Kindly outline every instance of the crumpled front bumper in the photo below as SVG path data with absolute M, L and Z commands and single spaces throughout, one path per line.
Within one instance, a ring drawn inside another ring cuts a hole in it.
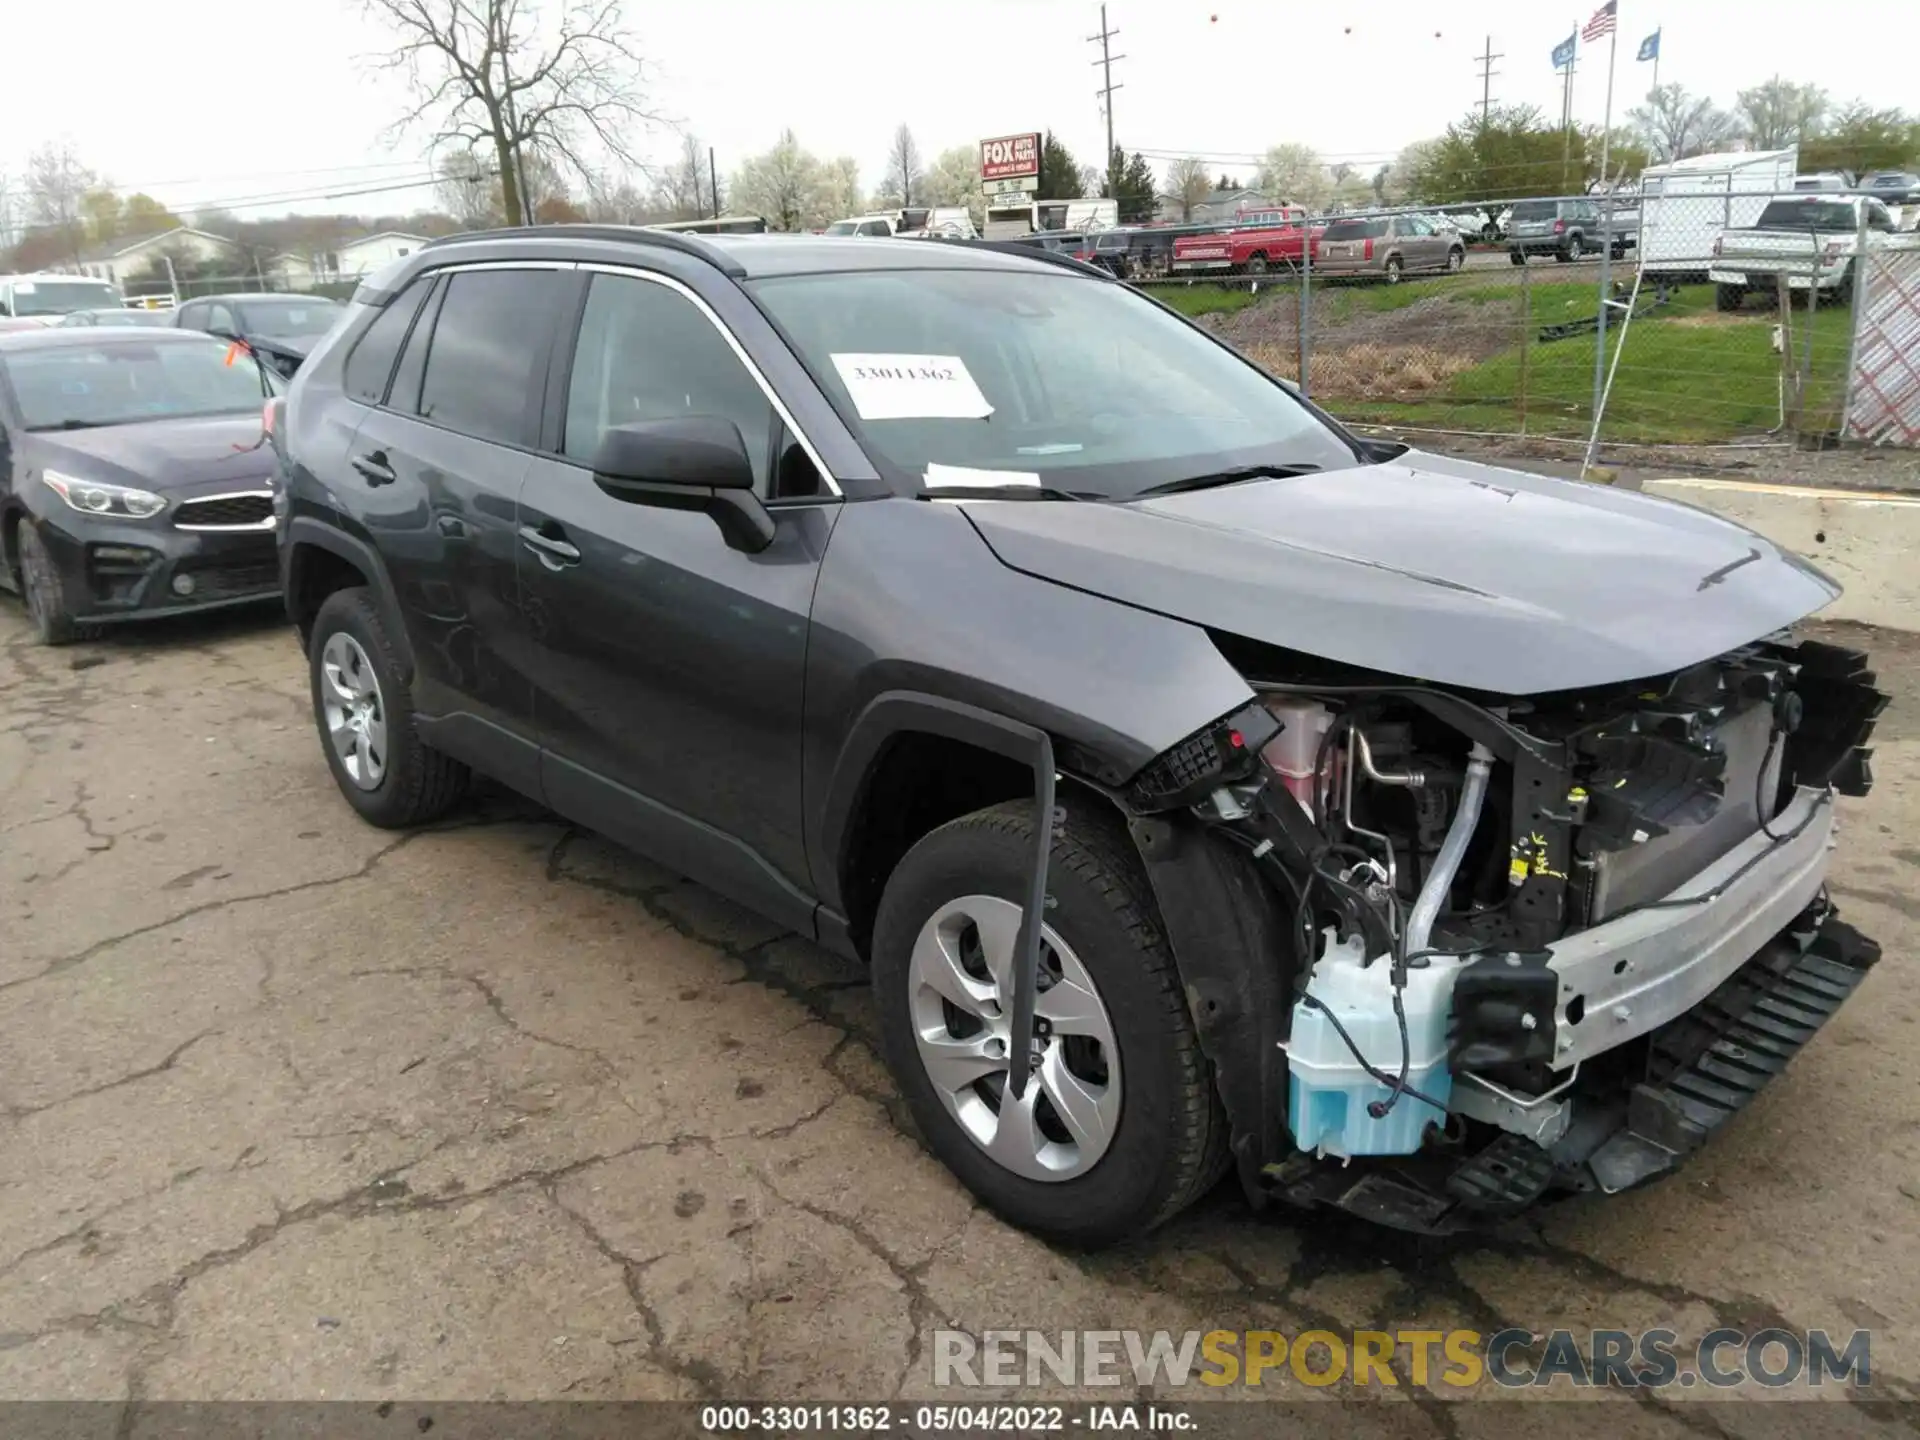
M 1564 1099 L 1572 1117 L 1564 1132 L 1547 1144 L 1507 1131 L 1472 1152 L 1440 1151 L 1340 1165 L 1316 1162 L 1307 1155 L 1268 1169 L 1273 1193 L 1297 1205 L 1331 1205 L 1384 1225 L 1429 1234 L 1451 1233 L 1513 1214 L 1555 1190 L 1616 1192 L 1651 1181 L 1675 1168 L 1754 1098 L 1835 1014 L 1880 957 L 1880 946 L 1840 919 L 1821 894 L 1717 984 L 1703 1000 L 1650 1033 L 1644 1071 L 1636 1083 L 1572 1089 Z

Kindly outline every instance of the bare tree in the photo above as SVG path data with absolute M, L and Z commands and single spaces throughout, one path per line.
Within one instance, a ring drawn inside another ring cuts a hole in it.
M 25 191 L 29 220 L 59 235 L 62 250 L 71 260 L 78 261 L 85 237 L 82 209 L 83 198 L 100 184 L 98 175 L 80 162 L 72 147 L 64 141 L 44 145 L 29 157 L 25 179 Z
M 980 173 L 980 154 L 978 145 L 961 145 L 942 152 L 931 161 L 920 187 L 922 202 L 934 206 L 966 206 L 977 225 L 984 222 L 985 198 Z
M 1818 133 L 1831 107 L 1827 93 L 1817 85 L 1797 83 L 1776 75 L 1760 85 L 1737 93 L 1735 109 L 1754 148 L 1760 150 L 1782 149 L 1811 139 Z
M 1173 162 L 1167 173 L 1167 192 L 1179 205 L 1182 221 L 1191 221 L 1194 211 L 1213 190 L 1213 181 L 1204 162 L 1195 156 Z
M 785 232 L 811 227 L 823 221 L 826 205 L 823 166 L 815 156 L 800 147 L 793 131 L 788 128 L 769 151 L 744 161 L 730 183 L 729 193 L 736 205 L 764 217 L 771 227 Z
M 638 165 L 630 149 L 632 127 L 656 121 L 641 92 L 642 61 L 623 23 L 621 0 L 567 0 L 553 22 L 543 24 L 532 0 L 362 0 L 368 12 L 395 31 L 399 47 L 378 63 L 408 76 L 416 102 L 399 127 L 432 126 L 435 145 L 493 153 L 506 215 L 516 219 L 531 210 L 520 194 L 520 172 L 537 156 L 584 179 L 594 173 L 592 149 L 630 165 Z
M 707 216 L 712 206 L 708 153 L 696 136 L 689 134 L 682 137 L 682 143 L 674 161 L 660 173 L 655 182 L 653 200 L 655 208 L 675 219 L 693 219 Z
M 1665 162 L 1711 151 L 1730 142 L 1738 133 L 1738 122 L 1705 96 L 1693 96 L 1681 84 L 1673 83 L 1655 87 L 1648 94 L 1645 103 L 1628 111 L 1628 121 L 1645 136 L 1653 161 Z
M 889 201 L 905 206 L 914 204 L 916 194 L 924 177 L 922 158 L 910 129 L 904 122 L 896 130 L 888 152 L 880 194 Z
M 443 155 L 436 164 L 435 195 L 442 209 L 464 229 L 481 229 L 498 222 L 496 206 L 501 191 L 495 176 L 474 151 L 458 150 Z

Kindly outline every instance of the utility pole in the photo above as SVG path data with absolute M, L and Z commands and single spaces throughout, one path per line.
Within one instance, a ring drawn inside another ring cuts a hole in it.
M 1480 76 L 1483 86 L 1483 92 L 1481 104 L 1483 128 L 1488 122 L 1490 116 L 1491 98 L 1490 81 L 1499 73 L 1491 69 L 1492 62 L 1505 56 L 1491 51 L 1491 37 L 1487 36 L 1482 56 L 1476 57 L 1480 65 Z
M 1103 168 L 1108 169 L 1110 187 L 1119 178 L 1113 174 L 1114 129 L 1112 93 L 1123 86 L 1114 85 L 1110 68 L 1115 61 L 1125 59 L 1125 55 L 1112 55 L 1109 43 L 1119 32 L 1108 27 L 1106 4 L 1100 6 L 1101 29 L 1098 34 L 1088 37 L 1088 43 L 1098 43 L 1102 51 L 1102 59 L 1092 62 L 1103 70 L 1103 86 L 1096 93 L 1103 103 L 1106 122 L 1106 164 Z

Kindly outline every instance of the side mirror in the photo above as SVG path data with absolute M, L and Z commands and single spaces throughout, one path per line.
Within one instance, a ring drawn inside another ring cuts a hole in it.
M 717 417 L 691 416 L 610 427 L 604 436 L 593 462 L 595 482 L 610 496 L 631 503 L 705 512 L 714 519 L 729 546 L 753 554 L 766 548 L 775 536 L 774 520 L 754 491 L 753 465 L 737 425 Z

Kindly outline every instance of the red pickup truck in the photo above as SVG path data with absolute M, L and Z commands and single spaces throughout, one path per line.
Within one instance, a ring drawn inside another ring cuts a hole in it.
M 1214 272 L 1259 275 L 1280 267 L 1299 267 L 1305 245 L 1311 244 L 1315 256 L 1324 225 L 1305 226 L 1306 210 L 1289 206 L 1243 212 L 1237 216 L 1231 229 L 1208 234 L 1188 236 L 1175 240 L 1169 269 L 1175 273 Z

